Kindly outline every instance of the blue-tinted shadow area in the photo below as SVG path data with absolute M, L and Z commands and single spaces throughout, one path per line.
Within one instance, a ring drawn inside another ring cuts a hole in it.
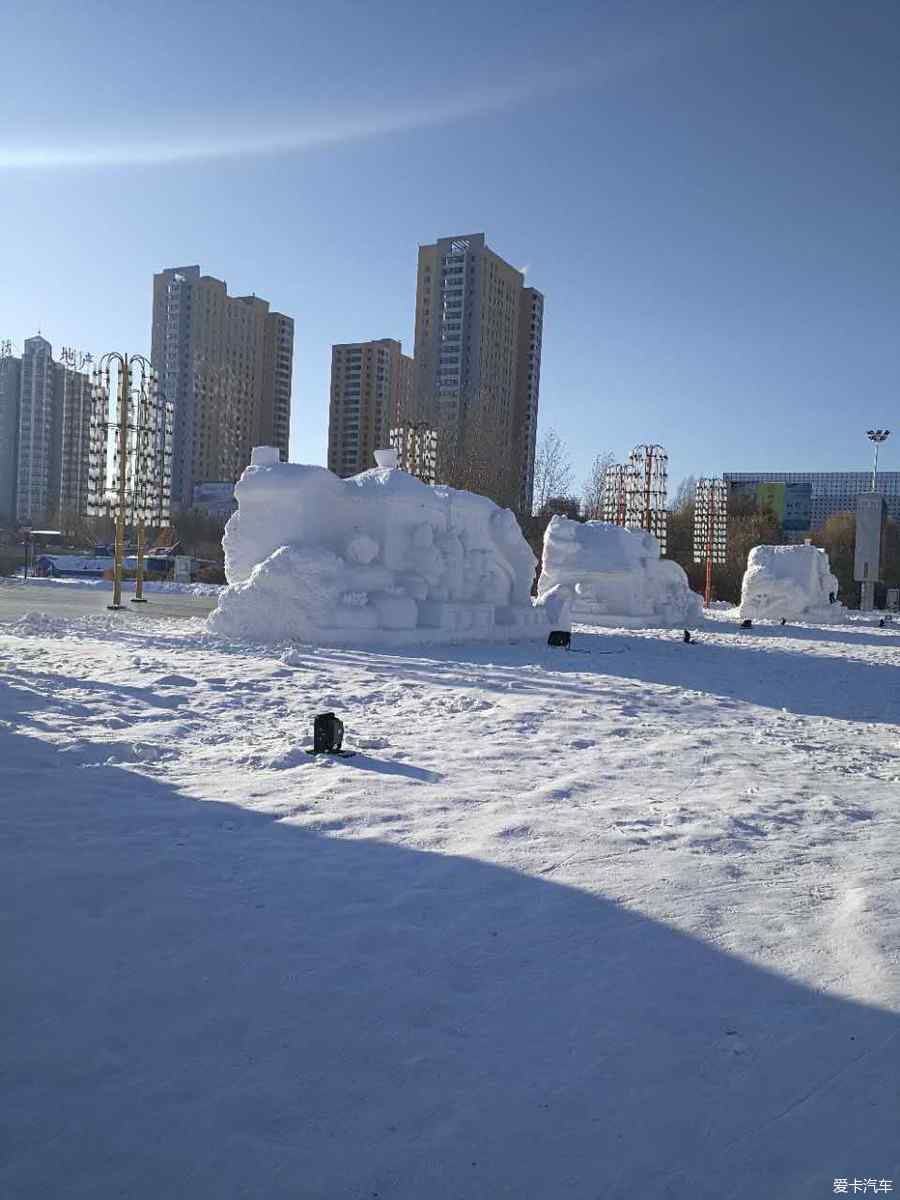
M 602 898 L 467 858 L 423 853 L 370 840 L 327 838 L 234 806 L 190 799 L 174 787 L 114 766 L 76 766 L 39 740 L 6 691 L 0 728 L 0 911 L 2 915 L 2 1126 L 0 1195 L 21 1200 L 127 1198 L 131 1200 L 298 1200 L 441 1200 L 762 1197 L 820 1198 L 832 1194 L 832 1178 L 857 1172 L 898 1179 L 899 1017 L 799 985 Z

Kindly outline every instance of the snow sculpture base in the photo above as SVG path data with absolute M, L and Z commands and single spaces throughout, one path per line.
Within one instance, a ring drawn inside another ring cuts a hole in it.
M 554 516 L 545 532 L 542 571 L 538 586 L 538 599 L 550 594 L 552 589 L 569 591 L 571 598 L 569 613 L 572 621 L 593 626 L 623 628 L 692 627 L 702 617 L 702 598 L 690 590 L 686 574 L 677 563 L 661 558 L 658 541 L 648 532 L 627 530 L 616 525 L 595 521 L 580 523 L 561 516 Z
M 557 594 L 536 605 L 529 596 L 536 562 L 513 514 L 483 497 L 443 486 L 429 486 L 395 467 L 378 468 L 344 480 L 320 467 L 276 462 L 257 452 L 234 490 L 239 507 L 227 524 L 223 541 L 228 584 L 208 622 L 211 632 L 228 637 L 260 641 L 296 640 L 324 644 L 393 648 L 438 643 L 532 639 L 546 640 L 551 627 L 565 627 L 565 604 Z
M 742 583 L 742 593 L 739 614 L 742 619 L 778 622 L 782 619 L 815 623 L 830 623 L 843 620 L 846 610 L 842 604 L 829 602 L 829 596 L 838 597 L 838 580 L 830 571 L 828 555 L 824 549 L 808 545 L 788 545 L 784 546 L 758 546 L 751 550 Z

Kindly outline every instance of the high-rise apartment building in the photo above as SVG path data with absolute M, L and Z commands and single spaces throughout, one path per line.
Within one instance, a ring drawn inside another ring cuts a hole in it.
M 9 524 L 15 523 L 19 410 L 19 401 L 21 377 L 21 359 L 12 355 L 10 342 L 4 341 L 0 346 L 0 523 Z
M 414 386 L 413 359 L 403 354 L 400 342 L 392 339 L 380 339 L 367 342 L 333 345 L 329 423 L 328 468 L 341 477 L 347 477 L 373 467 L 373 450 L 390 447 L 390 430 L 411 414 Z
M 235 482 L 249 462 L 252 447 L 262 444 L 278 446 L 282 462 L 288 459 L 294 326 L 292 318 L 270 310 L 268 302 L 255 296 L 229 297 L 225 282 L 201 274 L 197 265 L 167 269 L 154 276 L 151 360 L 159 373 L 161 390 L 174 409 L 173 500 L 183 508 L 191 507 L 194 484 L 211 481 Z
M 543 324 L 543 296 L 535 289 L 525 287 L 523 274 L 490 250 L 481 233 L 446 238 L 419 248 L 415 338 L 416 416 L 439 429 L 438 470 L 441 474 L 441 443 L 449 432 L 469 446 L 489 446 L 497 464 L 496 497 L 524 512 L 531 511 Z
M 25 340 L 20 370 L 16 498 L 16 518 L 21 523 L 29 523 L 50 515 L 58 498 L 61 412 L 59 406 L 59 395 L 54 385 L 55 377 L 51 343 L 39 335 Z
M 89 375 L 74 368 L 72 352 L 63 351 L 63 361 L 54 361 L 50 342 L 40 335 L 26 340 L 22 357 L 13 356 L 8 341 L 0 347 L 0 519 L 26 524 L 86 515 L 92 389 Z
M 87 514 L 88 506 L 92 386 L 89 374 L 75 368 L 76 357 L 73 352 L 64 349 L 61 354 L 61 361 L 55 364 L 55 388 L 58 396 L 56 408 L 61 420 L 59 440 L 59 482 L 58 509 L 60 514 L 83 516 Z

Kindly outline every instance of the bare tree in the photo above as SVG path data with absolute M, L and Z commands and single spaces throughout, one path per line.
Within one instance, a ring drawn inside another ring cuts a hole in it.
M 615 464 L 615 456 L 608 451 L 596 454 L 591 466 L 590 473 L 583 486 L 581 501 L 581 509 L 583 517 L 587 520 L 601 520 L 603 516 L 603 504 L 605 479 L 609 468 Z
M 242 417 L 246 430 L 254 418 L 252 398 L 247 389 L 246 382 L 230 364 L 197 354 L 194 361 L 194 379 L 195 401 L 210 424 L 209 433 L 214 453 L 207 457 L 208 470 L 216 480 L 236 482 L 249 460 L 248 434 L 242 431 Z
M 697 481 L 695 476 L 689 475 L 680 482 L 676 490 L 674 498 L 670 506 L 671 512 L 681 512 L 694 504 L 695 498 Z
M 435 457 L 438 482 L 485 496 L 506 507 L 516 508 L 518 482 L 507 430 L 487 406 L 469 404 L 460 416 L 455 412 L 438 411 L 434 426 L 436 437 Z
M 569 453 L 565 444 L 554 429 L 549 429 L 544 434 L 538 444 L 535 456 L 534 481 L 534 510 L 537 514 L 542 511 L 552 497 L 567 495 L 571 492 L 573 473 Z

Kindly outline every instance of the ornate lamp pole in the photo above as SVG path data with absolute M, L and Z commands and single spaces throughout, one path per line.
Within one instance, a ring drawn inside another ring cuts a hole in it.
M 145 603 L 143 593 L 145 521 L 160 525 L 169 520 L 172 440 L 172 408 L 160 396 L 156 371 L 145 357 L 111 352 L 101 357 L 94 371 L 94 399 L 91 430 L 91 503 L 88 511 L 95 515 L 105 515 L 114 510 L 116 522 L 113 610 L 122 608 L 122 583 L 126 522 L 135 528 L 137 552 L 136 588 L 132 603 Z M 116 399 L 114 413 L 110 412 L 111 367 L 116 367 Z M 111 473 L 109 461 L 110 443 L 113 448 Z
M 724 564 L 726 560 L 727 526 L 727 486 L 722 478 L 700 478 L 696 483 L 693 541 L 693 558 L 695 563 L 706 563 L 706 573 L 704 599 L 707 608 L 711 602 L 712 586 L 712 569 L 714 564 Z

